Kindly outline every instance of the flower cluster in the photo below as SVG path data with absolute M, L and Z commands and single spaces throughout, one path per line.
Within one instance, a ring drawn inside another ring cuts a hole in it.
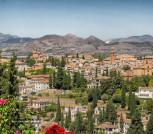
M 6 100 L 0 100 L 0 105 L 3 104 L 4 104 L 8 101 Z M 2 120 L 2 117 L 0 115 L 0 120 Z
M 64 129 L 60 128 L 58 124 L 57 126 L 56 124 L 52 126 L 46 130 L 45 134 L 74 134 L 70 132 L 64 132 Z
M 0 100 L 0 104 L 3 104 L 7 102 L 7 100 Z
M 17 131 L 15 132 L 13 133 L 15 134 L 23 134 L 21 132 Z

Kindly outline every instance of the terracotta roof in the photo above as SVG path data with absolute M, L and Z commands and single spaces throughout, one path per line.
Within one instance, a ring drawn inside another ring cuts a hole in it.
M 108 128 L 118 128 L 118 126 L 116 125 L 112 125 L 112 123 L 110 122 L 106 122 L 104 123 L 99 125 L 95 128 L 107 129 Z
M 150 89 L 148 90 L 152 89 L 153 91 L 153 87 L 139 87 L 139 89 Z
M 106 107 L 106 104 L 100 104 L 98 105 L 96 106 L 98 107 Z
M 27 64 L 18 60 L 16 60 L 15 64 L 16 62 L 16 65 L 23 65 Z

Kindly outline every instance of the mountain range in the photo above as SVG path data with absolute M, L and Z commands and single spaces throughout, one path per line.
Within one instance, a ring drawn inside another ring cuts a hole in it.
M 35 48 L 39 50 L 39 51 L 48 55 L 59 55 L 70 54 L 74 54 L 78 51 L 80 53 L 98 53 L 109 54 L 112 49 L 118 54 L 125 54 L 146 55 L 152 55 L 153 53 L 153 37 L 149 35 L 136 36 L 132 36 L 127 38 L 121 38 L 108 40 L 104 41 L 95 37 L 96 36 L 89 36 L 88 38 L 84 38 L 78 37 L 72 34 L 68 34 L 64 36 L 58 35 L 46 35 L 42 37 L 36 39 L 30 38 L 22 38 L 17 36 L 7 35 L 0 34 L 0 47 L 3 51 L 5 55 L 9 55 L 10 53 L 15 52 L 19 55 L 26 55 L 32 52 L 33 48 Z

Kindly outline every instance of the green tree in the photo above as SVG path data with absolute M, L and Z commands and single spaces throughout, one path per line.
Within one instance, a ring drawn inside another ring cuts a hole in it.
M 62 56 L 61 67 L 65 67 L 66 62 L 65 57 Z
M 69 111 L 67 117 L 66 115 L 65 127 L 68 128 L 70 127 L 71 123 L 71 111 L 69 106 Z
M 56 74 L 54 70 L 53 75 L 53 86 L 55 89 L 56 85 Z
M 64 123 L 64 117 L 62 112 L 61 116 L 60 127 L 63 128 L 64 128 L 65 124 Z
M 96 66 L 95 78 L 99 77 L 98 76 L 98 68 Z
M 153 109 L 152 112 L 150 116 L 149 120 L 147 124 L 147 128 L 146 133 L 149 134 L 153 134 Z
M 98 118 L 98 122 L 99 124 L 103 123 L 103 115 L 101 110 L 100 110 Z
M 7 70 L 8 76 L 8 81 L 7 85 L 8 83 L 8 88 L 6 92 L 10 95 L 13 96 L 18 96 L 19 94 L 18 82 L 17 77 L 18 71 L 17 73 L 17 68 L 15 66 L 15 61 L 17 60 L 17 56 L 14 52 L 10 60 L 10 62 L 8 66 L 8 72 Z
M 132 91 L 130 87 L 128 99 L 128 110 L 130 110 L 131 102 L 132 95 Z
M 88 124 L 87 125 L 87 133 L 89 134 L 93 134 L 94 128 L 94 120 L 92 115 L 93 115 L 91 110 L 90 109 L 87 113 Z
M 82 120 L 82 114 L 78 111 L 76 115 L 75 121 L 73 122 L 70 128 L 70 131 L 72 131 L 76 134 L 81 134 L 82 130 L 82 122 L 83 118 Z
M 71 87 L 71 79 L 70 75 L 64 74 L 63 83 L 62 88 L 66 90 L 69 90 Z
M 32 55 L 33 54 L 29 54 L 27 58 L 26 57 L 25 61 L 27 64 L 27 65 L 31 67 L 36 63 L 35 60 L 34 60 L 30 58 Z
M 120 122 L 120 132 L 123 133 L 124 122 L 122 114 L 121 113 Z
M 153 87 L 153 80 L 152 78 L 149 82 L 148 88 L 149 87 Z
M 77 51 L 76 58 L 79 58 L 79 55 Z
M 57 89 L 61 89 L 63 85 L 63 82 L 64 72 L 61 66 L 59 66 L 57 72 L 56 83 L 56 87 Z
M 130 116 L 131 114 L 131 117 L 136 109 L 136 105 L 135 94 L 133 93 L 131 97 L 131 100 L 130 105 L 131 103 L 130 108 Z
M 85 59 L 84 55 L 83 54 L 82 59 Z
M 92 109 L 93 110 L 97 105 L 97 94 L 96 90 L 93 94 Z
M 115 107 L 112 102 L 109 102 L 106 107 L 106 121 L 111 122 L 113 125 L 117 120 L 117 113 Z
M 143 129 L 143 125 L 141 121 L 141 115 L 137 109 L 133 114 L 133 115 L 131 119 L 131 124 L 127 132 L 127 134 L 145 134 L 144 130 Z
M 121 107 L 124 108 L 125 108 L 126 104 L 126 99 L 125 95 L 126 91 L 124 83 L 122 89 L 121 104 Z
M 148 99 L 147 101 L 146 99 L 146 109 L 147 109 L 150 114 L 153 108 L 153 100 L 152 99 Z
M 56 115 L 55 122 L 59 123 L 61 120 L 61 110 L 60 101 L 58 97 L 58 104 L 56 112 Z
M 50 73 L 49 78 L 49 87 L 52 88 L 52 77 Z
M 46 74 L 46 63 L 44 63 L 43 66 L 43 74 Z

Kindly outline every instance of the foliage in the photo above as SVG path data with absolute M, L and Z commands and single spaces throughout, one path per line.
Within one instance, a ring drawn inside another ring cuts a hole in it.
M 78 88 L 82 87 L 86 88 L 87 86 L 87 81 L 83 74 L 81 74 L 78 72 L 74 72 L 73 81 L 73 86 Z
M 56 116 L 55 120 L 58 124 L 61 120 L 61 108 L 59 98 L 58 99 L 58 103 L 56 112 Z
M 29 57 L 33 55 L 31 54 L 29 54 L 27 58 L 26 57 L 25 61 L 27 64 L 27 65 L 31 67 L 36 63 L 35 60 L 34 60 Z
M 112 97 L 113 103 L 121 103 L 121 95 L 117 95 L 119 94 L 116 95 Z
M 49 78 L 49 87 L 52 88 L 52 77 L 50 73 Z
M 136 110 L 133 115 L 131 119 L 131 123 L 130 127 L 127 132 L 127 134 L 145 134 L 145 133 L 143 129 L 143 125 L 141 121 L 141 116 L 139 112 L 139 111 Z
M 153 132 L 153 110 L 152 108 L 152 112 L 150 116 L 149 120 L 147 124 L 147 128 L 146 133 L 148 134 L 152 134 Z
M 126 91 L 124 83 L 122 89 L 121 104 L 121 107 L 124 108 L 125 108 L 126 104 L 126 99 L 125 95 Z
M 94 121 L 93 117 L 92 112 L 90 109 L 88 112 L 87 110 L 87 117 L 88 121 L 87 128 L 87 133 L 89 134 L 93 134 L 94 128 Z
M 69 110 L 68 115 L 66 115 L 65 128 L 69 128 L 71 125 L 71 111 L 69 106 Z
M 146 99 L 146 109 L 149 111 L 147 112 L 151 112 L 153 108 L 153 100 L 152 99 L 148 99 L 147 101 Z
M 52 102 L 49 106 L 45 106 L 44 108 L 46 112 L 55 112 L 57 108 L 57 104 L 53 103 Z
M 103 123 L 103 119 L 102 110 L 100 110 L 98 118 L 98 122 L 99 124 Z
M 46 63 L 44 63 L 43 66 L 43 74 L 46 74 Z
M 120 129 L 121 131 L 119 132 L 123 133 L 123 131 L 124 123 L 122 114 L 121 113 L 120 122 Z
M 74 134 L 81 134 L 82 130 L 82 122 L 83 118 L 82 120 L 82 114 L 78 111 L 76 115 L 75 121 L 71 124 L 70 128 L 71 129 L 69 130 L 74 132 Z
M 106 121 L 111 122 L 113 125 L 117 120 L 117 113 L 115 107 L 112 102 L 109 102 L 106 107 Z
M 20 131 L 18 132 L 32 134 L 34 133 L 34 129 L 35 129 L 31 122 L 32 120 L 30 113 L 32 113 L 28 110 L 25 110 L 23 106 L 24 106 L 23 104 L 19 102 L 16 98 L 10 98 L 12 99 L 7 99 L 7 102 L 6 100 L 4 104 L 0 103 L 0 115 L 1 119 L 0 122 L 0 133 L 3 134 L 7 133 L 8 134 L 12 134 L 13 132 Z
M 125 65 L 122 69 L 125 71 L 130 70 L 132 68 L 128 65 Z

